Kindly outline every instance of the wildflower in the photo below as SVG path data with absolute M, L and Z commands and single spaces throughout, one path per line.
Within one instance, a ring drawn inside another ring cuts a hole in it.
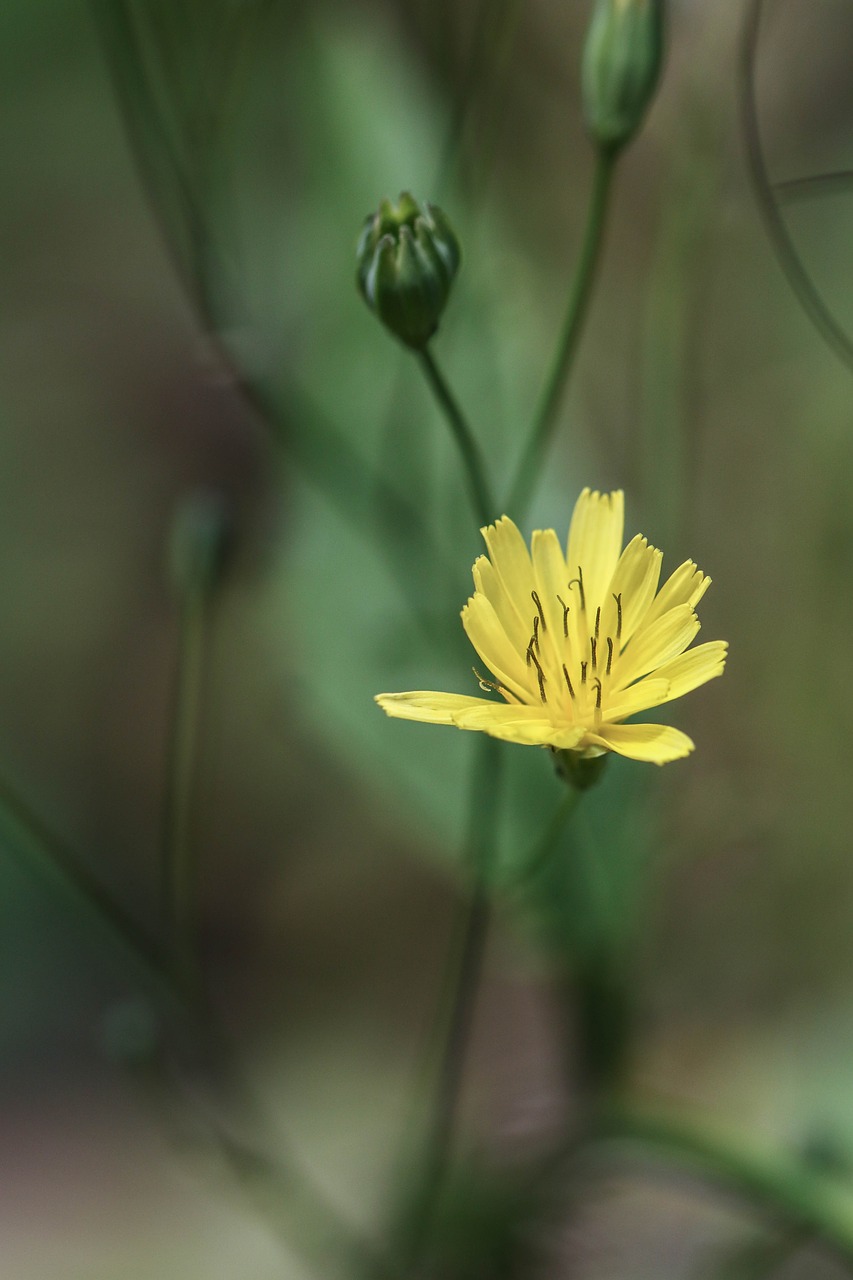
M 574 508 L 565 555 L 554 530 L 535 531 L 530 552 L 514 522 L 506 516 L 482 530 L 489 555 L 478 558 L 473 567 L 475 591 L 462 611 L 463 628 L 492 677 L 475 672 L 482 690 L 499 696 L 488 698 L 424 691 L 378 695 L 376 701 L 391 716 L 482 731 L 510 742 L 545 746 L 587 759 L 612 751 L 633 759 L 663 764 L 687 755 L 695 745 L 687 735 L 669 725 L 624 723 L 630 716 L 675 699 L 722 673 L 728 644 L 714 640 L 687 651 L 701 627 L 694 608 L 711 582 L 691 560 L 681 565 L 658 592 L 662 554 L 638 534 L 622 551 L 624 512 L 623 492 L 603 494 L 585 489 Z

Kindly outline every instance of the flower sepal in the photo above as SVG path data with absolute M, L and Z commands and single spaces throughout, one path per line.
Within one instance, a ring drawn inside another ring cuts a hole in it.
M 552 749 L 557 775 L 576 791 L 585 791 L 596 785 L 602 777 L 609 758 L 608 753 L 602 752 L 594 755 L 571 750 Z

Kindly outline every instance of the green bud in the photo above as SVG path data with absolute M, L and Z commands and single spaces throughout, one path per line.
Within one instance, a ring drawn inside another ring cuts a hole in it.
M 443 211 L 428 203 L 419 204 L 405 191 L 394 206 L 387 198 L 382 201 L 377 212 L 367 217 L 357 247 L 357 283 L 364 299 L 388 329 L 405 344 L 416 349 L 423 348 L 436 330 L 460 262 L 460 245 Z
M 595 143 L 605 150 L 616 151 L 628 142 L 640 126 L 657 86 L 662 62 L 664 11 L 664 0 L 597 0 L 584 47 L 582 69 L 583 104 L 588 129 Z

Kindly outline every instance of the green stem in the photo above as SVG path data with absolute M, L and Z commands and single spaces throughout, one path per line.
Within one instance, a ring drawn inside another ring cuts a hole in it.
M 739 1141 L 666 1112 L 646 1111 L 635 1105 L 607 1108 L 597 1116 L 592 1137 L 593 1145 L 608 1144 L 634 1145 L 643 1155 L 661 1158 L 698 1173 L 702 1178 L 732 1193 L 774 1218 L 781 1218 L 788 1226 L 818 1238 L 848 1265 L 853 1265 L 853 1217 L 848 1190 L 806 1168 L 803 1163 L 780 1152 L 765 1154 L 749 1150 Z
M 429 349 L 425 348 L 418 353 L 420 363 L 432 391 L 444 415 L 462 457 L 473 511 L 481 526 L 489 524 L 499 515 L 486 476 L 484 464 L 478 444 L 464 415 Z
M 75 852 L 43 822 L 5 780 L 0 779 L 0 828 L 9 836 L 4 847 L 24 868 L 63 892 L 77 908 L 81 907 L 134 962 L 159 995 L 181 1003 L 173 984 L 170 970 L 152 937 L 98 882 L 88 869 L 80 862 Z
M 567 786 L 547 827 L 522 864 L 519 876 L 519 882 L 525 882 L 536 876 L 548 863 L 566 824 L 575 810 L 578 801 L 582 793 L 578 789 Z
M 518 519 L 527 507 L 556 426 L 557 416 L 585 322 L 602 246 L 616 153 L 600 148 L 596 154 L 596 164 L 582 245 L 570 291 L 568 305 L 554 358 L 510 493 L 507 509 Z
M 474 876 L 471 894 L 460 915 L 445 985 L 446 1005 L 437 1022 L 440 1048 L 432 1127 L 423 1160 L 423 1179 L 417 1216 L 411 1227 L 406 1249 L 411 1259 L 417 1259 L 428 1240 L 430 1226 L 451 1157 L 454 1124 L 490 922 L 488 883 L 497 831 L 501 757 L 499 743 L 487 737 L 478 746 L 473 769 L 465 859 Z
M 195 843 L 191 837 L 193 788 L 196 764 L 201 710 L 206 625 L 209 601 L 208 581 L 200 574 L 186 585 L 180 612 L 178 663 L 169 748 L 163 830 L 162 887 L 164 911 L 177 978 L 180 985 L 189 991 L 197 990 L 200 982 L 200 961 L 198 949 L 198 872 Z

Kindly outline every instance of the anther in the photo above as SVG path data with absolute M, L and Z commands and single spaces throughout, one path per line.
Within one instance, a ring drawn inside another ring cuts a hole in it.
M 562 668 L 566 684 L 571 697 L 573 699 L 575 698 L 575 694 L 570 677 L 565 664 L 563 664 Z
M 615 600 L 617 608 L 617 618 L 616 639 L 618 643 L 621 640 L 622 628 L 622 593 L 613 593 L 613 599 Z
M 607 641 L 608 652 L 605 675 L 610 675 L 614 650 L 613 639 L 608 636 Z
M 541 665 L 532 648 L 528 648 L 528 653 L 532 662 L 536 668 L 541 700 L 545 702 L 547 701 L 545 693 L 545 674 Z
M 531 644 L 537 651 L 540 651 L 539 634 L 540 619 L 537 615 L 533 620 L 533 635 L 531 640 Z
M 531 593 L 531 597 L 537 609 L 543 632 L 547 630 L 546 622 L 540 597 L 537 591 L 533 590 Z
M 598 641 L 596 637 L 593 637 L 590 641 L 592 671 L 596 671 L 597 667 L 597 651 Z
M 567 605 L 558 593 L 557 598 L 563 609 L 563 628 L 564 638 L 568 638 L 568 616 L 571 608 Z
M 501 694 L 507 693 L 503 686 L 482 676 L 475 666 L 471 668 L 478 682 L 480 688 L 484 691 L 494 691 Z
M 594 630 L 595 641 L 597 642 L 599 638 L 601 611 L 601 607 L 599 606 L 596 611 Z
M 578 576 L 569 581 L 568 585 L 570 589 L 577 582 L 580 595 L 580 604 L 581 610 L 585 611 L 586 607 L 585 600 L 585 593 L 583 581 L 582 567 L 578 565 Z
M 582 685 L 585 685 L 587 681 L 587 670 L 588 664 L 586 661 L 582 661 L 580 665 L 581 665 L 581 681 Z
M 602 690 L 601 681 L 597 678 L 591 682 L 596 686 L 596 701 L 595 706 L 597 711 L 601 712 L 602 696 Z

